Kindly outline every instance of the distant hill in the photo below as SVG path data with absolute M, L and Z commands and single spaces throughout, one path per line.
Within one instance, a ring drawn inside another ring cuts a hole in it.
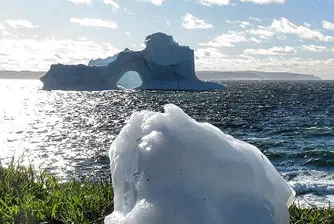
M 283 72 L 271 72 L 249 71 L 229 71 L 225 72 L 215 71 L 200 71 L 196 72 L 197 76 L 199 76 L 197 77 L 203 80 L 292 80 L 320 80 L 322 79 L 313 75 L 309 75 L 293 73 Z
M 43 72 L 25 71 L 0 71 L 0 79 L 37 79 L 44 75 L 47 72 Z

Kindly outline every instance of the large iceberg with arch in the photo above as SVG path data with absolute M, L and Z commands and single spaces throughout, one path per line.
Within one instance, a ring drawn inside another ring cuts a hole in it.
M 289 224 L 289 213 L 288 208 L 295 195 L 294 191 L 280 175 L 263 153 L 256 147 L 224 133 L 217 128 L 207 123 L 200 123 L 191 118 L 177 106 L 170 104 L 165 106 L 165 113 L 160 113 L 148 111 L 135 112 L 112 144 L 109 153 L 114 193 L 114 212 L 105 218 L 105 224 L 214 224 Z
M 205 82 L 198 79 L 195 72 L 194 51 L 186 46 L 181 46 L 174 41 L 173 37 L 163 33 L 155 33 L 146 37 L 145 42 L 145 49 L 138 51 L 134 51 L 127 49 L 113 56 L 106 59 L 91 60 L 88 66 L 84 65 L 64 65 L 60 64 L 52 65 L 50 69 L 44 76 L 40 78 L 44 85 L 43 89 L 59 89 L 82 90 L 97 90 L 118 89 L 118 82 L 124 74 L 130 71 L 137 72 L 142 82 L 136 89 L 178 90 L 202 90 L 223 89 L 222 85 L 211 82 Z

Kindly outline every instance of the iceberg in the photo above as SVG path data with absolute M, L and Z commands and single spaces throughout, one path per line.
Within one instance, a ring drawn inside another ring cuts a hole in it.
M 175 105 L 169 104 L 164 107 L 165 113 L 152 112 L 148 111 L 135 112 L 112 144 L 109 153 L 114 193 L 114 212 L 105 218 L 105 224 L 201 224 L 205 223 L 216 224 L 244 224 L 248 223 L 265 224 L 289 224 L 289 213 L 288 208 L 295 195 L 294 191 L 280 175 L 263 153 L 256 147 L 224 133 L 217 128 L 207 123 L 200 123 L 191 118 Z
M 198 79 L 195 72 L 194 51 L 186 46 L 181 46 L 174 41 L 173 37 L 163 33 L 155 33 L 146 37 L 145 42 L 145 49 L 138 51 L 134 51 L 127 49 L 111 57 L 104 59 L 91 60 L 88 66 L 84 65 L 61 65 L 63 64 L 52 65 L 49 71 L 40 79 L 44 84 L 43 89 L 50 90 L 56 89 L 67 90 L 98 90 L 119 89 L 117 83 L 125 73 L 132 71 L 138 73 L 142 82 L 142 84 L 135 89 L 160 90 L 193 90 L 197 91 L 219 89 L 224 89 L 223 85 L 211 82 L 205 82 Z

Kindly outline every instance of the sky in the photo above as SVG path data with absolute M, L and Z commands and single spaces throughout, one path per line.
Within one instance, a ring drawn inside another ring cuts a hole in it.
M 157 32 L 163 32 L 173 36 L 176 41 L 195 50 L 195 58 L 196 70 L 230 71 L 242 70 L 277 71 L 293 72 L 316 75 L 324 79 L 334 79 L 334 0 L 0 0 L 0 70 L 20 70 L 47 71 L 51 64 L 59 63 L 68 64 L 87 64 L 90 59 L 103 58 L 111 56 L 127 47 L 133 50 L 140 50 L 144 48 L 144 40 L 147 35 Z

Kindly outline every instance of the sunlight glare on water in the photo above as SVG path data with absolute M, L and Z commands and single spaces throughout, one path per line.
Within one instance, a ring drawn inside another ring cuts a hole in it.
M 325 81 L 313 82 L 227 82 L 225 91 L 202 92 L 140 91 L 129 90 L 125 91 L 42 91 L 40 82 L 36 80 L 0 80 L 0 159 L 3 165 L 8 164 L 13 156 L 21 158 L 21 163 L 33 165 L 37 169 L 46 169 L 65 180 L 75 177 L 104 177 L 110 174 L 107 152 L 111 144 L 132 113 L 140 110 L 162 111 L 165 104 L 172 103 L 180 107 L 195 120 L 213 124 L 225 133 L 255 145 L 265 154 L 278 170 L 301 195 L 318 204 L 327 204 L 330 200 L 333 204 L 334 186 L 334 83 Z
M 36 91 L 43 84 L 38 83 L 34 80 L 1 80 L 0 85 L 0 123 L 1 127 L 0 132 L 0 143 L 2 147 L 0 154 L 18 157 L 23 155 L 25 149 L 29 149 L 29 144 L 22 135 L 26 130 L 30 129 L 30 124 L 36 119 L 35 115 L 37 111 L 35 106 L 38 100 L 39 96 Z M 11 148 L 10 146 L 12 142 L 19 142 L 19 144 L 15 144 L 17 148 Z

